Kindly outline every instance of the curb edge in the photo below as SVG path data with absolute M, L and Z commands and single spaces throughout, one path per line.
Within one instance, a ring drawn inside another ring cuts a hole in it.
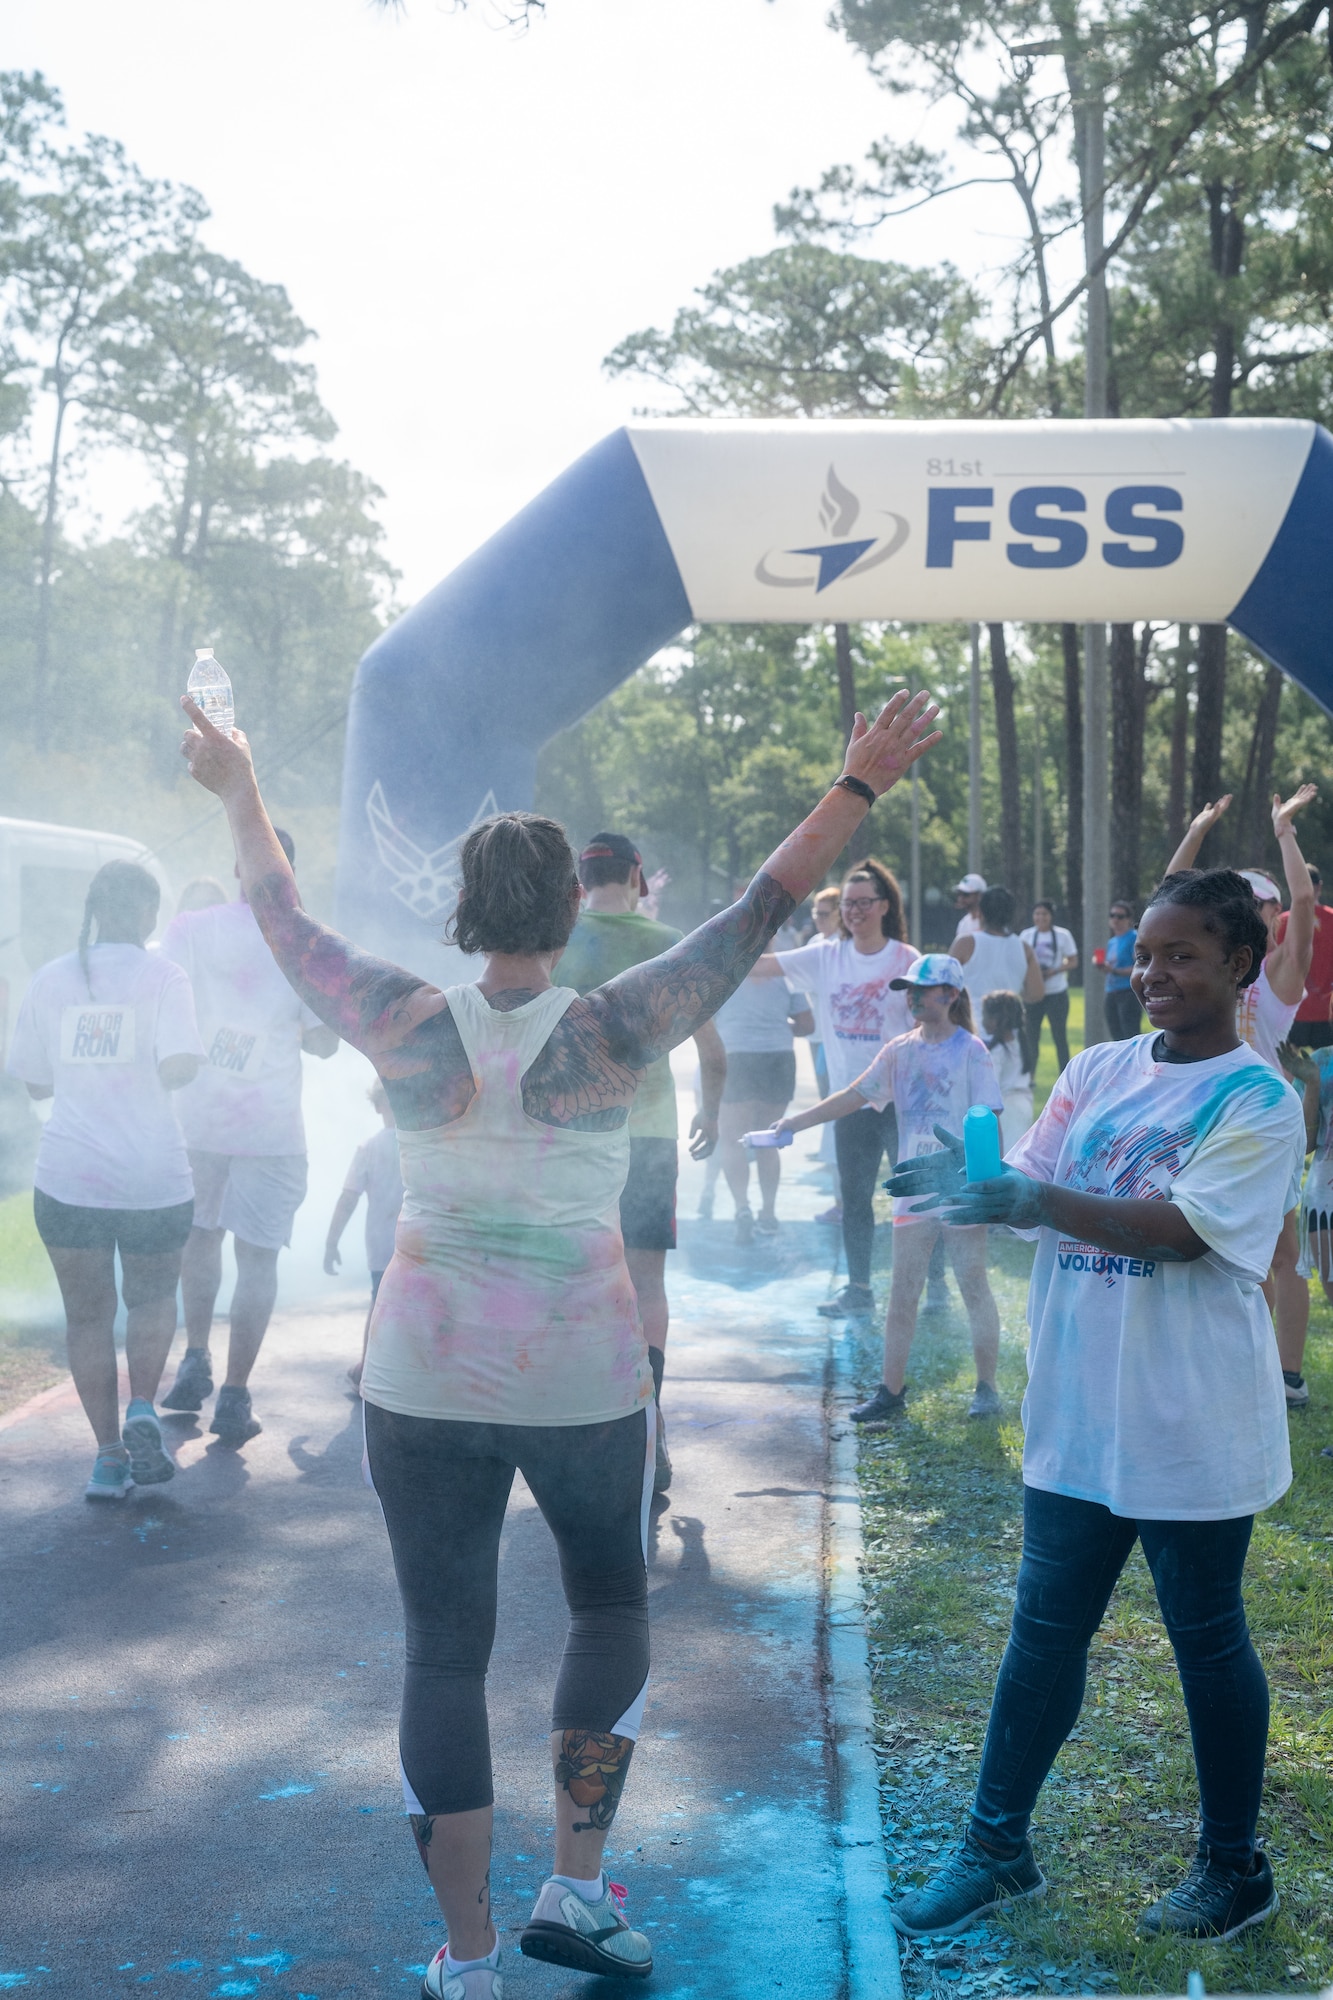
M 833 1383 L 829 1426 L 827 1647 L 830 1678 L 829 1702 L 839 1774 L 840 1820 L 836 1837 L 843 1883 L 849 2000 L 903 2000 L 898 1940 L 888 1915 L 886 1862 L 873 1743 L 873 1710 L 860 1567 L 863 1545 L 855 1434 L 844 1417 L 853 1400 L 850 1339 L 845 1335 L 832 1341 Z

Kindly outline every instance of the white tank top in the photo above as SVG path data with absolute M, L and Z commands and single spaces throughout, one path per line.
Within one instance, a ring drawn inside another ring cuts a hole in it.
M 1018 935 L 997 936 L 981 930 L 973 934 L 973 952 L 963 966 L 964 984 L 972 1000 L 974 1012 L 980 1022 L 980 1004 L 985 995 L 996 990 L 1013 991 L 1021 996 L 1027 968 L 1027 955 L 1023 940 Z
M 602 1422 L 630 1414 L 651 1400 L 652 1378 L 620 1232 L 618 1204 L 630 1161 L 628 1129 L 590 1134 L 538 1122 L 522 1108 L 522 1081 L 577 993 L 553 987 L 512 1012 L 493 1011 L 474 985 L 452 987 L 445 995 L 472 1069 L 477 1092 L 461 1118 L 428 1131 L 397 1128 L 404 1194 L 393 1254 L 375 1304 L 362 1386 L 366 1401 L 401 1415 L 551 1427 Z
M 1277 998 L 1269 982 L 1266 967 L 1261 967 L 1258 979 L 1237 993 L 1237 1033 L 1272 1068 L 1284 1076 L 1277 1056 L 1277 1047 L 1287 1037 L 1301 1001 L 1289 1006 Z

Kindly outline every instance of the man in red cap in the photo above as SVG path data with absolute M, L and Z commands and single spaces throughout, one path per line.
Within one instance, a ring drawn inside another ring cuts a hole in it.
M 655 1492 L 667 1491 L 672 1470 L 659 1406 L 670 1312 L 665 1287 L 665 1254 L 676 1246 L 677 1117 L 675 1088 L 668 1057 L 651 1064 L 640 1083 L 629 1120 L 631 1164 L 619 1207 L 628 1271 L 635 1287 L 658 1398 Z M 640 854 L 625 835 L 609 832 L 594 833 L 578 858 L 585 903 L 568 945 L 552 972 L 553 981 L 586 993 L 632 967 L 657 956 L 681 940 L 682 932 L 642 915 L 639 902 L 648 893 Z M 717 1144 L 719 1109 L 727 1062 L 719 1033 L 710 1020 L 694 1036 L 701 1071 L 702 1104 L 690 1127 L 691 1156 L 705 1159 Z

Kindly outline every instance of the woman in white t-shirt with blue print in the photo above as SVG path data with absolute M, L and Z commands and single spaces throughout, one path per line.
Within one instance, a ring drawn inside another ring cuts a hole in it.
M 927 954 L 891 983 L 905 995 L 915 1027 L 886 1044 L 853 1083 L 802 1113 L 782 1117 L 773 1129 L 793 1132 L 821 1122 L 856 1117 L 866 1106 L 882 1112 L 887 1105 L 896 1107 L 899 1157 L 909 1159 L 940 1150 L 935 1126 L 960 1127 L 965 1112 L 976 1103 L 1000 1113 L 1004 1104 L 988 1050 L 975 1033 L 959 962 L 948 954 Z M 986 1228 L 945 1228 L 936 1214 L 918 1214 L 915 1199 L 895 1200 L 893 1272 L 885 1330 L 883 1380 L 869 1400 L 850 1412 L 855 1423 L 880 1424 L 902 1413 L 906 1398 L 906 1368 L 915 1332 L 920 1295 L 934 1249 L 943 1234 L 969 1318 L 978 1380 L 968 1414 L 978 1417 L 996 1416 L 1002 1407 L 994 1384 L 999 1342 L 999 1316 L 986 1274 Z
M 907 941 L 902 895 L 892 871 L 869 858 L 850 869 L 841 886 L 840 912 L 845 938 L 822 939 L 792 950 L 778 950 L 759 959 L 757 977 L 783 976 L 809 996 L 823 1039 L 829 1089 L 836 1094 L 853 1082 L 882 1044 L 910 1030 L 910 1017 L 897 982 L 920 955 Z M 874 1191 L 883 1157 L 892 1165 L 898 1156 L 896 1117 L 892 1103 L 878 1109 L 866 1103 L 835 1125 L 835 1141 L 847 1283 L 836 1298 L 817 1308 L 825 1318 L 848 1318 L 870 1313 L 874 1305 L 871 1276 L 874 1235 Z
M 905 1936 L 961 1931 L 1002 1902 L 1046 1887 L 1028 1840 L 1029 1815 L 1083 1701 L 1088 1647 L 1136 1541 L 1142 1545 L 1181 1676 L 1202 1800 L 1199 1852 L 1187 1879 L 1143 1914 L 1144 1934 L 1225 1939 L 1270 1917 L 1277 1905 L 1271 1866 L 1255 1845 L 1269 1720 L 1267 1681 L 1248 1634 L 1241 1584 L 1254 1516 L 1282 1497 L 1291 1477 L 1282 1376 L 1262 1289 L 1305 1133 L 1297 1095 L 1237 1034 L 1237 997 L 1256 979 L 1268 938 L 1249 886 L 1233 871 L 1215 870 L 1165 881 L 1145 910 L 1135 943 L 1134 989 L 1149 1018 L 1150 1033 L 1079 1052 L 999 1177 L 967 1188 L 955 1157 L 895 1176 L 895 1194 L 939 1189 L 947 1218 L 1031 1230 L 1038 1241 L 1029 1297 L 1029 1384 L 1024 1406 L 1024 1544 L 1009 1642 L 1000 1669 L 966 1838 L 923 1887 L 898 1899 L 892 1921 Z
M 136 864 L 114 860 L 100 869 L 89 888 L 78 949 L 41 967 L 24 996 L 6 1066 L 36 1100 L 55 1099 L 40 1142 L 34 1177 L 34 1219 L 54 1267 L 65 1305 L 70 1370 L 99 1447 L 86 1495 L 91 1499 L 123 1500 L 132 1485 L 160 1484 L 175 1475 L 153 1404 L 176 1325 L 176 1286 L 194 1209 L 191 1173 L 171 1094 L 192 1080 L 204 1059 L 188 979 L 176 964 L 144 946 L 156 923 L 160 892 L 154 877 Z M 122 1427 L 113 1329 L 116 1310 L 115 1256 L 120 1249 L 130 1398 Z

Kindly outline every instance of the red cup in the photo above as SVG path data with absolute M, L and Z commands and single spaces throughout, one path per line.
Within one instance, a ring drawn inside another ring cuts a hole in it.
M 1106 949 L 1099 947 L 1094 950 L 1092 955 L 1093 963 L 1096 967 L 1104 969 L 1106 965 Z

